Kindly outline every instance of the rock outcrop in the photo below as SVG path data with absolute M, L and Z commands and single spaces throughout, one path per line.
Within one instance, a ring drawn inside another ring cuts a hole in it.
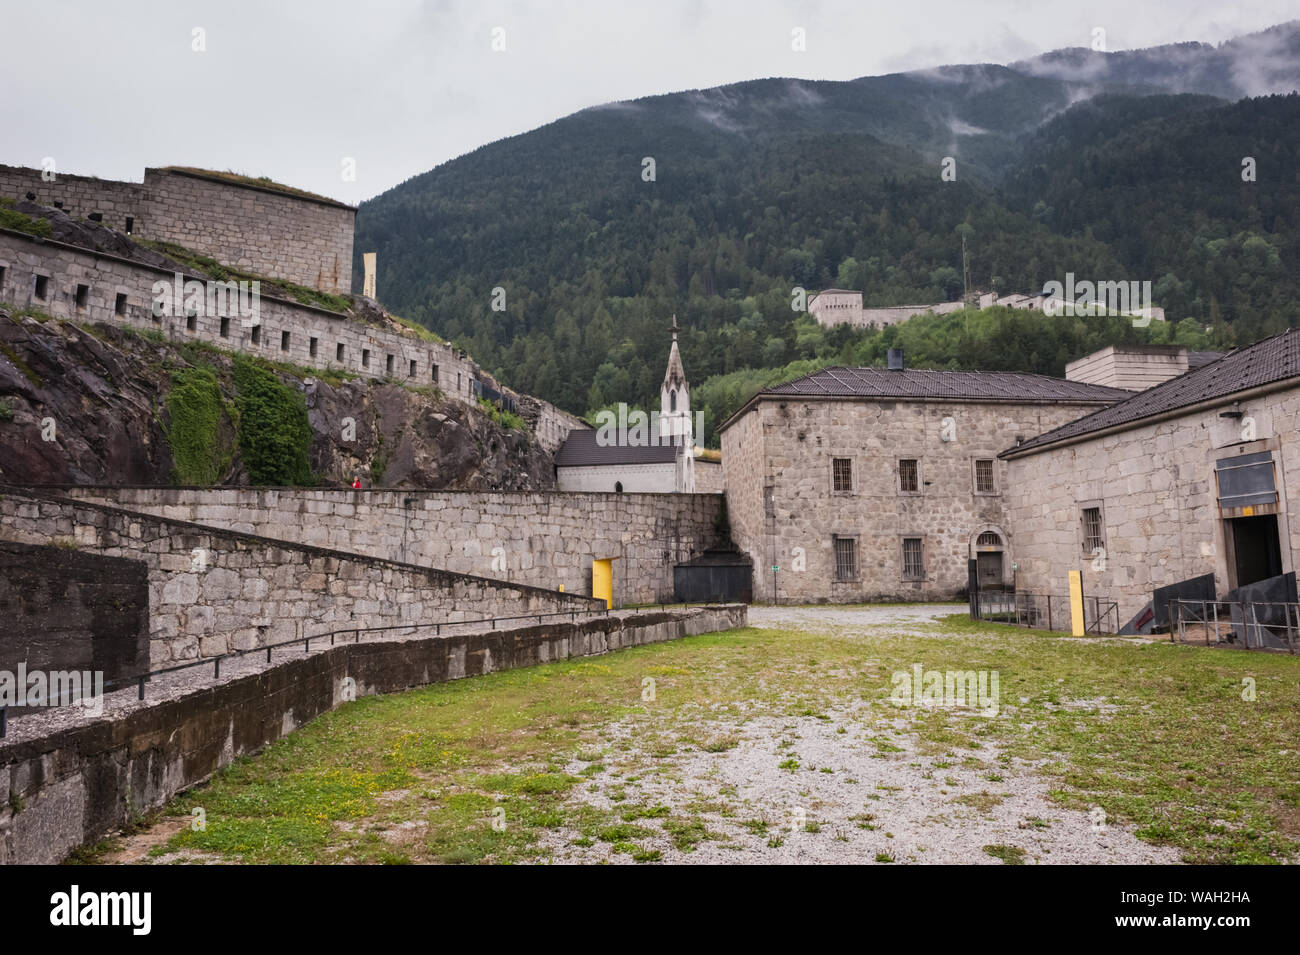
M 231 354 L 107 325 L 82 326 L 0 308 L 0 482 L 11 484 L 170 484 L 177 480 L 170 436 L 173 432 L 167 400 L 177 372 L 201 365 L 213 370 L 225 404 L 235 405 Z M 448 399 L 435 389 L 411 389 L 377 380 L 314 377 L 311 371 L 273 367 L 279 381 L 303 393 L 311 432 L 310 465 L 321 486 L 344 485 L 359 477 L 364 486 L 491 490 L 540 490 L 554 488 L 553 458 L 524 430 L 503 428 L 476 408 Z M 219 484 L 250 484 L 231 421 L 232 452 Z

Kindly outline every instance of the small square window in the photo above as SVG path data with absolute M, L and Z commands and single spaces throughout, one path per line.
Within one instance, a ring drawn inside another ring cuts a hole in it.
M 48 288 L 49 276 L 37 275 L 35 277 L 34 293 L 36 298 L 42 300 L 46 300 L 48 295 Z
M 408 377 L 415 378 L 417 373 L 417 361 L 413 359 L 409 361 L 409 368 Z
M 251 332 L 251 342 L 254 346 L 260 344 L 261 338 L 261 324 L 252 326 Z
M 908 493 L 917 492 L 919 488 L 919 468 L 917 459 L 899 459 L 899 488 L 901 492 Z
M 4 286 L 7 273 L 7 266 L 0 266 L 0 289 Z
M 362 354 L 361 363 L 363 368 L 369 368 L 370 353 L 370 349 L 363 349 Z
M 315 337 L 310 337 L 309 342 L 309 355 L 313 358 L 317 357 L 318 351 L 318 339 Z
M 834 458 L 833 463 L 833 491 L 838 492 L 852 492 L 852 460 L 848 458 Z
M 976 459 L 975 464 L 975 493 L 986 494 L 995 493 L 994 461 L 990 459 Z
M 220 319 L 219 334 L 221 338 L 229 338 L 229 316 L 222 316 Z
M 114 311 L 117 316 L 125 316 L 127 307 L 127 294 L 118 292 L 115 297 Z
M 835 558 L 835 580 L 842 582 L 855 580 L 857 576 L 856 565 L 856 540 L 852 538 L 845 538 L 837 537 L 833 539 Z
M 437 363 L 431 365 L 431 381 L 435 384 L 437 384 L 439 380 L 439 369 Z
M 280 351 L 288 351 L 290 348 L 290 332 L 286 330 L 281 332 L 280 343 Z
M 390 376 L 393 375 L 395 365 L 394 364 L 395 360 L 393 355 L 387 355 L 386 358 L 385 373 Z
M 922 538 L 903 538 L 903 577 L 909 579 L 921 579 L 924 575 Z
M 194 332 L 197 328 L 197 315 L 192 311 L 186 315 L 186 327 L 187 331 Z
M 1083 549 L 1085 555 L 1091 556 L 1099 549 L 1104 548 L 1103 525 L 1100 507 L 1084 507 L 1081 513 L 1081 517 L 1083 532 Z
M 76 307 L 82 309 L 87 308 L 89 291 L 89 286 L 84 284 L 80 284 L 76 285 L 75 300 Z
M 345 345 L 342 343 L 338 343 L 336 347 L 336 361 L 343 362 L 345 357 Z
M 134 228 L 134 218 L 128 215 L 125 219 L 125 233 L 129 235 L 133 234 Z

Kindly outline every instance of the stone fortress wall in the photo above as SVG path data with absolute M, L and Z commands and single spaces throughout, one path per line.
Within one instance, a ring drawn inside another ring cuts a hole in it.
M 434 491 L 404 489 L 188 488 L 99 487 L 61 487 L 58 494 L 220 529 L 408 563 L 575 594 L 590 594 L 592 560 L 614 559 L 614 605 L 666 602 L 673 600 L 673 564 L 698 556 L 722 541 L 722 495 Z
M 260 327 L 243 325 L 238 314 L 153 318 L 153 285 L 176 274 L 100 252 L 0 229 L 0 302 L 37 308 L 58 318 L 87 322 L 107 322 L 157 330 L 177 339 L 191 336 L 228 350 L 243 351 L 309 368 L 336 369 L 420 387 L 436 387 L 457 400 L 473 405 L 484 384 L 510 397 L 543 448 L 554 454 L 571 429 L 588 427 L 579 418 L 544 401 L 503 388 L 461 350 L 426 336 L 363 323 L 344 314 L 262 294 Z M 138 238 L 172 242 L 246 271 L 338 294 L 349 294 L 355 208 L 331 201 L 183 170 L 146 169 L 143 184 L 60 174 L 47 183 L 38 169 L 0 165 L 0 197 L 22 200 L 30 193 L 44 206 L 58 202 L 69 215 L 85 219 L 96 213 L 104 225 Z M 44 278 L 44 295 L 38 294 L 38 278 Z
M 56 318 L 87 323 L 108 323 L 158 332 L 177 340 L 192 338 L 231 351 L 239 351 L 308 368 L 343 371 L 375 378 L 387 378 L 412 387 L 435 387 L 464 404 L 476 404 L 476 383 L 485 377 L 476 364 L 458 348 L 418 335 L 356 321 L 343 314 L 262 293 L 257 325 L 248 324 L 233 306 L 226 315 L 204 314 L 155 317 L 153 313 L 153 286 L 160 281 L 174 283 L 176 273 L 119 257 L 0 228 L 0 301 L 20 307 L 33 307 Z M 513 398 L 542 446 L 554 454 L 572 428 L 587 426 L 580 419 L 541 400 L 504 391 Z
M 99 213 L 104 224 L 138 238 L 176 243 L 231 266 L 336 294 L 350 292 L 355 207 L 330 200 L 195 172 L 173 169 L 146 169 L 141 184 L 54 173 L 53 181 L 45 181 L 42 170 L 0 165 L 0 195 L 19 200 L 31 193 L 42 206 L 61 203 L 64 212 L 83 219 Z
M 170 662 L 205 658 L 340 629 L 479 619 L 484 617 L 589 609 L 602 605 L 588 597 L 403 562 L 390 553 L 381 558 L 360 550 L 349 552 L 238 532 L 50 494 L 8 489 L 0 492 L 0 539 L 20 544 L 60 544 L 84 553 L 142 561 L 147 566 L 150 637 L 148 663 L 154 670 Z

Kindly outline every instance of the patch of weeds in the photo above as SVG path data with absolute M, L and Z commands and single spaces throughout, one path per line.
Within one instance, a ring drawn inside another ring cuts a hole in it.
M 663 830 L 672 837 L 674 845 L 679 851 L 688 852 L 694 851 L 695 847 L 698 843 L 709 839 L 712 835 L 701 820 L 667 819 L 663 824 Z
M 979 793 L 970 793 L 957 797 L 954 802 L 975 808 L 982 812 L 987 812 L 1004 801 L 1004 797 L 984 790 Z
M 621 818 L 627 822 L 633 822 L 638 819 L 667 817 L 671 811 L 667 806 L 660 805 L 652 806 L 639 805 L 626 807 L 620 814 Z
M 1001 860 L 1005 865 L 1021 865 L 1025 863 L 1026 851 L 1018 847 L 999 844 L 983 846 L 983 851 L 988 855 Z
M 612 843 L 626 843 L 633 839 L 643 838 L 651 834 L 649 829 L 629 823 L 619 823 L 601 828 L 595 834 L 600 841 Z

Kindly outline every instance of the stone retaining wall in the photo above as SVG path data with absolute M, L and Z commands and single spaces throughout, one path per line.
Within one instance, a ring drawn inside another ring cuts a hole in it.
M 203 780 L 238 757 L 251 754 L 342 703 L 344 678 L 354 679 L 357 695 L 396 692 L 421 685 L 745 626 L 747 609 L 741 604 L 700 609 L 676 610 L 429 639 L 340 645 L 249 675 L 148 705 L 30 739 L 0 743 L 0 863 L 57 863 L 76 847 L 99 839 Z
M 141 560 L 148 566 L 151 669 L 173 662 L 214 656 L 337 629 L 457 620 L 587 608 L 598 604 L 590 598 L 513 583 L 218 529 L 103 505 L 9 490 L 0 491 L 0 539 L 31 544 L 61 543 L 87 553 Z
M 580 594 L 591 594 L 591 564 L 594 559 L 614 558 L 615 606 L 673 600 L 672 565 L 695 557 L 721 542 L 722 495 L 428 491 L 397 489 L 354 491 L 349 489 L 239 488 L 199 489 L 104 487 L 67 487 L 58 493 L 85 500 L 96 500 L 173 519 L 451 571 Z

